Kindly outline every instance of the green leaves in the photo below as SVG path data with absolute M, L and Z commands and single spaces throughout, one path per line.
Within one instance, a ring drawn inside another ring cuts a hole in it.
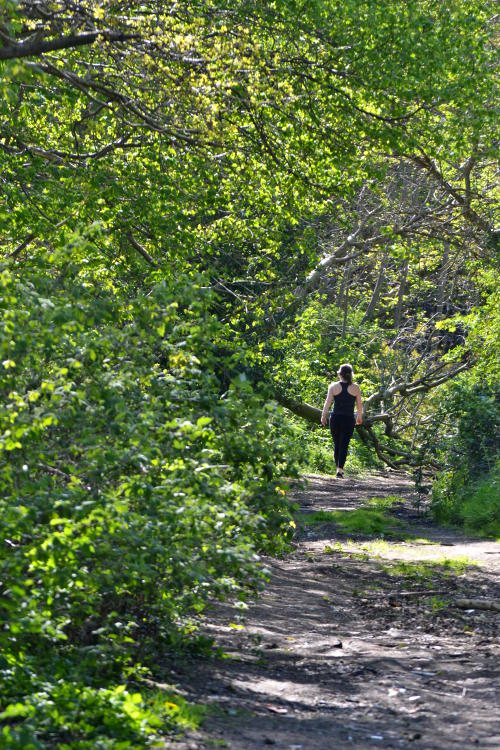
M 212 295 L 186 277 L 155 285 L 148 296 L 107 295 L 97 283 L 90 292 L 82 276 L 86 267 L 71 260 L 72 273 L 59 282 L 46 305 L 46 269 L 18 272 L 5 270 L 0 350 L 11 351 L 16 363 L 14 384 L 10 367 L 4 369 L 0 383 L 5 397 L 0 411 L 1 469 L 0 532 L 9 539 L 0 556 L 0 572 L 5 593 L 0 606 L 6 624 L 0 632 L 0 645 L 11 666 L 0 670 L 2 719 L 16 719 L 16 728 L 5 733 L 8 748 L 57 736 L 62 743 L 67 722 L 74 734 L 85 738 L 78 746 L 89 747 L 94 740 L 137 747 L 169 721 L 183 723 L 183 711 L 174 708 L 149 710 L 141 694 L 106 687 L 107 680 L 140 671 L 140 658 L 153 669 L 158 650 L 190 636 L 208 598 L 245 596 L 261 579 L 256 550 L 270 551 L 282 545 L 288 517 L 282 495 L 274 491 L 282 473 L 294 474 L 283 433 L 269 436 L 270 425 L 282 421 L 279 412 L 265 407 L 248 382 L 238 378 L 221 389 L 221 377 L 242 358 L 233 345 L 229 329 L 211 314 Z M 11 670 L 29 669 L 29 685 L 12 678 Z M 40 701 L 42 693 L 57 707 L 46 711 Z M 81 706 L 78 714 L 73 713 L 72 701 Z
M 11 626 L 1 630 L 3 703 L 6 742 L 12 747 L 141 747 L 158 728 L 151 712 L 178 722 L 181 711 L 150 707 L 143 693 L 127 688 L 127 679 L 156 666 L 159 645 L 179 648 L 190 636 L 207 602 L 221 596 L 242 597 L 262 580 L 257 553 L 282 549 L 291 529 L 280 476 L 294 476 L 295 456 L 304 452 L 303 434 L 293 440 L 272 395 L 274 386 L 317 403 L 330 373 L 342 359 L 353 361 L 365 393 L 426 372 L 419 352 L 438 360 L 431 322 L 458 290 L 454 334 L 467 330 L 467 346 L 452 339 L 447 357 L 456 362 L 469 345 L 494 372 L 489 314 L 495 310 L 471 285 L 478 266 L 492 258 L 496 222 L 493 198 L 497 86 L 492 3 L 475 0 L 412 1 L 320 0 L 261 2 L 177 2 L 174 12 L 163 12 L 156 2 L 92 2 L 3 4 L 6 44 L 32 43 L 31 55 L 2 63 L 0 173 L 5 186 L 0 228 L 5 264 L 0 270 L 0 530 L 7 541 L 0 558 L 0 576 L 8 593 L 0 605 Z M 52 42 L 83 32 L 104 32 L 84 45 L 57 49 Z M 301 298 L 295 293 L 329 253 L 337 256 Z M 411 426 L 414 408 L 427 419 L 431 406 L 405 408 L 389 396 L 383 408 L 395 406 Z M 479 258 L 463 270 L 462 250 Z

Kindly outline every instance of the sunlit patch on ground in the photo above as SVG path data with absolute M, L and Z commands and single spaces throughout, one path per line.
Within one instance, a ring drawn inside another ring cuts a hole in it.
M 459 574 L 464 573 L 469 567 L 496 566 L 500 564 L 500 551 L 498 543 L 483 541 L 459 542 L 453 546 L 434 543 L 429 540 L 419 538 L 408 542 L 392 541 L 385 539 L 378 539 L 371 541 L 358 541 L 351 539 L 332 545 L 313 542 L 308 542 L 308 547 L 316 549 L 330 554 L 335 553 L 358 554 L 377 559 L 410 562 L 431 563 Z

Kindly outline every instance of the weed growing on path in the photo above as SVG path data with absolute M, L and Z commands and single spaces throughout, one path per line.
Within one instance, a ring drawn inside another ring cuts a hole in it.
M 452 559 L 444 558 L 441 560 L 429 562 L 418 561 L 414 562 L 403 562 L 391 563 L 382 565 L 382 570 L 392 576 L 401 577 L 418 580 L 422 582 L 427 582 L 441 578 L 465 573 L 468 569 L 477 564 L 472 560 L 464 556 Z
M 387 533 L 391 527 L 398 527 L 402 526 L 401 521 L 387 515 L 384 511 L 370 508 L 361 508 L 351 511 L 324 511 L 322 510 L 311 513 L 303 514 L 298 515 L 298 520 L 305 525 L 318 525 L 328 523 L 333 523 L 341 527 L 344 531 L 369 535 L 373 534 L 378 535 Z
M 389 509 L 396 504 L 400 504 L 402 501 L 402 497 L 395 495 L 388 495 L 390 496 L 378 497 L 373 497 L 367 498 L 363 500 L 363 505 L 380 511 L 384 511 Z

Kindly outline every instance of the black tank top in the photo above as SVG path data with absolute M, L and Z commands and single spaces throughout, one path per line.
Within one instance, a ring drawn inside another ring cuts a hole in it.
M 347 389 L 349 384 L 341 381 L 342 392 L 335 396 L 334 397 L 334 404 L 333 415 L 340 415 L 349 416 L 353 417 L 354 413 L 354 406 L 356 399 L 356 397 L 350 394 Z

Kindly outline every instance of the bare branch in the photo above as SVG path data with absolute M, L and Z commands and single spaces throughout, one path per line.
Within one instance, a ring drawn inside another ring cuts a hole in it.
M 500 600 L 480 599 L 457 599 L 451 601 L 449 604 L 450 607 L 454 607 L 462 609 L 469 609 L 492 610 L 500 613 Z
M 159 267 L 152 257 L 144 247 L 135 239 L 130 231 L 129 231 L 126 236 L 132 246 L 152 267 L 157 268 Z
M 420 149 L 420 156 L 416 155 L 406 155 L 410 160 L 418 166 L 422 168 L 437 181 L 440 186 L 450 195 L 463 210 L 463 215 L 476 227 L 494 237 L 495 233 L 494 228 L 470 207 L 470 195 L 462 195 L 460 191 L 454 187 L 444 176 L 433 160 Z M 470 171 L 474 163 L 472 161 L 469 171 L 464 173 L 470 181 Z M 470 182 L 469 184 L 469 194 L 470 192 Z
M 5 257 L 11 258 L 15 258 L 35 239 L 36 235 L 35 233 L 32 233 L 23 241 L 9 254 Z
M 369 218 L 375 213 L 377 209 L 372 211 L 359 223 L 357 227 L 333 253 L 322 259 L 316 267 L 307 277 L 303 285 L 299 286 L 294 291 L 294 295 L 301 300 L 310 290 L 317 288 L 321 281 L 322 275 L 333 265 L 337 262 L 345 262 L 351 258 L 342 258 L 342 255 L 351 247 L 357 245 L 356 241 L 368 222 Z M 356 255 L 361 254 L 362 251 Z
M 121 42 L 139 38 L 137 34 L 126 34 L 122 32 L 118 32 L 102 30 L 98 30 L 82 34 L 72 34 L 52 40 L 44 40 L 35 35 L 31 38 L 23 42 L 18 42 L 11 40 L 10 44 L 0 48 L 0 59 L 15 59 L 29 57 L 39 56 L 51 51 L 87 46 L 94 43 L 99 38 L 104 41 L 115 42 Z

